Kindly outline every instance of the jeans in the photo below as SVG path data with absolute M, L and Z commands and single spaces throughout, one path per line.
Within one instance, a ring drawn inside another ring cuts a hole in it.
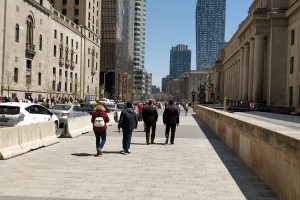
M 151 142 L 154 142 L 155 137 L 156 123 L 152 124 L 146 124 L 146 142 L 149 143 L 150 129 L 150 127 L 152 127 Z
M 126 153 L 130 147 L 132 134 L 132 131 L 128 131 L 123 129 L 123 148 Z
M 103 132 L 94 132 L 96 137 L 96 149 L 99 148 L 103 149 L 104 145 L 106 141 L 106 131 L 101 131 Z M 102 140 L 100 144 L 100 136 Z
M 176 124 L 174 124 L 166 123 L 166 130 L 165 135 L 168 140 L 169 136 L 170 128 L 171 130 L 171 137 L 170 142 L 173 143 L 174 143 L 175 135 L 176 128 Z
M 139 112 L 138 119 L 138 121 L 142 121 L 142 112 Z

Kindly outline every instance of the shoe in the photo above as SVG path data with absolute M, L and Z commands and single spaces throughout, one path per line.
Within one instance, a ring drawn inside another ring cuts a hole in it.
M 172 145 L 174 145 L 174 142 L 169 143 Z
M 154 141 L 151 141 L 151 144 L 155 144 Z
M 145 143 L 148 145 L 149 145 L 149 142 Z
M 97 154 L 99 155 L 103 155 L 102 154 L 101 148 L 99 148 L 97 149 L 98 153 Z
M 128 153 L 126 152 L 124 152 L 124 155 L 128 155 Z
M 166 138 L 165 144 L 168 144 L 168 138 Z

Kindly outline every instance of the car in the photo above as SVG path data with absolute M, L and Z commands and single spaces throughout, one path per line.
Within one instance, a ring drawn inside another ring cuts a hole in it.
M 92 113 L 95 107 L 99 105 L 95 104 L 87 104 L 89 105 L 84 105 L 82 108 L 84 111 L 90 113 L 91 116 L 92 114 Z M 104 104 L 103 106 L 105 107 L 106 111 L 106 113 L 108 113 L 112 112 L 111 109 L 107 108 Z
M 0 104 L 0 126 L 5 127 L 9 127 L 25 125 L 44 122 L 53 121 L 55 122 L 55 130 L 57 130 L 59 125 L 59 120 L 57 116 L 52 112 L 45 107 L 41 105 L 29 103 L 23 103 L 12 102 L 8 103 L 4 103 Z
M 99 100 L 99 103 L 110 104 L 114 104 L 114 100 L 106 99 L 107 98 L 103 98 Z
M 104 106 L 110 109 L 111 109 L 112 112 L 116 112 L 121 111 L 125 108 L 125 104 L 105 104 Z
M 88 112 L 84 112 L 80 106 L 69 104 L 57 104 L 53 106 L 48 109 L 55 114 L 58 118 L 60 123 L 59 126 L 60 127 L 65 123 L 66 119 L 71 118 L 83 116 L 89 116 L 89 114 Z

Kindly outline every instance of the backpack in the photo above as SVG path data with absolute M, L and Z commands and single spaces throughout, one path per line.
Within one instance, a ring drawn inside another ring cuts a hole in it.
M 104 127 L 105 125 L 105 123 L 103 117 L 97 117 L 94 122 L 94 126 L 97 127 Z

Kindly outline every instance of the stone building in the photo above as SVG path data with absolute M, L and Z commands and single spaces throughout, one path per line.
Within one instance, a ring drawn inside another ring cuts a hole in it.
M 200 102 L 205 102 L 205 100 L 206 78 L 208 73 L 212 71 L 210 67 L 202 67 L 201 70 L 192 70 L 188 73 L 189 72 L 183 73 L 180 77 L 180 99 L 184 101 L 192 102 L 193 100 L 192 92 L 195 91 L 195 96 L 194 100 Z
M 0 20 L 0 49 L 0 57 L 1 68 L 0 72 L 2 85 L 1 90 L 1 96 L 8 96 L 8 89 L 10 97 L 17 97 L 21 99 L 31 96 L 34 98 L 48 97 L 52 96 L 59 97 L 78 97 L 83 98 L 86 96 L 93 98 L 98 98 L 99 78 L 100 38 L 97 42 L 90 37 L 86 29 L 77 25 L 69 19 L 53 8 L 51 2 L 47 0 L 42 1 L 34 0 L 20 0 L 8 1 L 0 1 L 0 15 L 2 20 Z
M 249 9 L 248 15 L 234 35 L 224 48 L 218 53 L 216 63 L 212 66 L 211 83 L 219 89 L 215 94 L 215 99 L 220 100 L 226 98 L 237 100 L 251 101 L 273 105 L 300 107 L 300 85 L 299 81 L 300 77 L 299 68 L 299 53 L 300 45 L 299 40 L 300 28 L 300 1 L 294 0 L 285 1 L 271 0 L 255 0 Z

